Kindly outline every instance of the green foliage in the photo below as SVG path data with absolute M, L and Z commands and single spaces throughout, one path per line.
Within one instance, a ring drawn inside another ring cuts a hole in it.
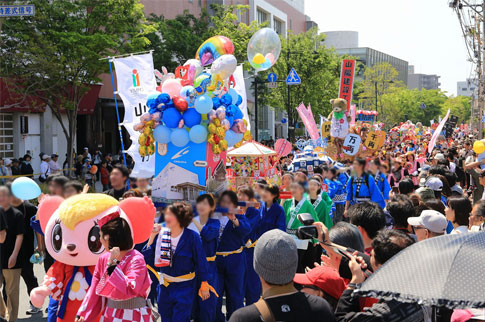
M 326 116 L 330 113 L 331 109 L 330 100 L 338 96 L 338 86 L 340 71 L 341 60 L 333 49 L 317 45 L 323 41 L 325 36 L 322 34 L 318 34 L 317 29 L 314 28 L 306 32 L 294 35 L 290 33 L 288 43 L 285 38 L 281 39 L 282 46 L 280 58 L 270 71 L 276 73 L 281 80 L 285 80 L 291 68 L 295 68 L 302 81 L 301 85 L 287 86 L 283 83 L 279 84 L 278 88 L 271 91 L 270 105 L 286 111 L 288 115 L 288 122 L 290 127 L 294 127 L 298 119 L 296 108 L 301 102 L 311 106 L 317 122 L 319 114 Z M 290 89 L 290 102 L 289 107 L 287 101 L 287 94 Z M 288 58 L 288 65 L 286 57 L 289 45 L 290 49 L 290 54 Z M 290 138 L 292 134 L 290 130 Z
M 449 108 L 451 110 L 450 114 L 458 117 L 458 123 L 466 122 L 470 120 L 471 114 L 471 98 L 463 96 L 450 96 L 445 102 L 442 107 L 441 114 L 444 118 Z
M 384 95 L 391 93 L 400 87 L 405 86 L 402 82 L 398 80 L 398 72 L 389 62 L 383 62 L 370 67 L 366 67 L 364 74 L 364 80 L 361 85 L 360 92 L 355 97 L 360 100 L 360 103 L 363 103 L 367 110 L 376 110 L 382 115 L 382 108 L 383 104 L 382 99 Z
M 90 85 L 99 81 L 98 76 L 108 70 L 108 61 L 99 59 L 106 56 L 144 50 L 149 43 L 145 35 L 151 28 L 144 23 L 143 5 L 137 0 L 49 0 L 30 0 L 29 4 L 34 4 L 36 8 L 35 16 L 4 19 L 0 34 L 0 77 L 4 77 L 14 89 L 21 93 L 36 97 L 45 105 L 49 106 L 61 125 L 68 142 L 68 151 L 72 150 L 76 129 L 78 105 L 84 94 L 89 91 Z M 67 114 L 69 124 L 63 124 L 61 116 L 62 111 Z
M 152 15 L 149 20 L 154 26 L 156 31 L 149 34 L 147 36 L 151 43 L 151 47 L 154 51 L 153 55 L 155 68 L 160 69 L 163 65 L 170 71 L 174 71 L 177 66 L 183 65 L 188 59 L 195 58 L 195 54 L 198 48 L 205 40 L 211 36 L 209 29 L 209 16 L 204 9 L 200 16 L 196 17 L 187 11 L 173 19 L 165 19 L 162 14 L 161 16 Z

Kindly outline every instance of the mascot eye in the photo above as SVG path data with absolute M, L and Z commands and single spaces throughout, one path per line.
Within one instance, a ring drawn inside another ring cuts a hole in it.
M 89 232 L 88 237 L 88 246 L 91 252 L 97 254 L 101 253 L 104 250 L 100 241 L 100 229 L 98 225 L 94 225 Z
M 60 223 L 56 223 L 52 231 L 52 246 L 55 252 L 59 252 L 61 250 L 62 244 L 62 229 Z

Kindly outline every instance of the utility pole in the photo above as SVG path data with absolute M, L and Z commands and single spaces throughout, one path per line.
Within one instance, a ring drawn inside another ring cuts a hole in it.
M 482 0 L 482 14 L 480 17 L 482 21 L 482 33 L 479 33 L 479 37 L 481 37 L 479 55 L 482 55 L 479 58 L 479 67 L 478 65 L 479 73 L 479 105 L 479 139 L 483 139 L 483 113 L 485 109 L 484 107 L 485 101 L 485 86 L 484 82 L 485 68 L 485 62 L 482 61 L 482 59 L 485 59 L 485 17 L 483 16 L 485 13 L 485 0 Z M 481 36 L 483 32 L 483 37 Z
M 287 85 L 287 104 L 288 124 L 288 136 L 292 141 L 294 138 L 294 133 L 295 129 L 293 128 L 295 124 L 293 124 L 293 119 L 291 113 L 291 111 L 290 90 L 291 86 Z M 287 30 L 287 47 L 286 58 L 287 74 L 288 76 L 291 70 L 289 60 L 290 62 L 290 54 L 289 37 L 289 32 Z

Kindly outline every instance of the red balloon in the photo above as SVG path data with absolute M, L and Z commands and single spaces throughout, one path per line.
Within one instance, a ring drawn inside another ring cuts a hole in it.
M 120 209 L 122 209 L 129 219 L 131 223 L 133 231 L 132 231 L 134 243 L 136 244 L 141 243 L 145 241 L 149 238 L 153 228 L 154 219 L 156 212 L 156 210 L 152 202 L 149 198 L 145 196 L 144 198 L 134 198 L 136 197 L 125 199 L 119 203 Z
M 187 101 L 179 96 L 173 96 L 172 99 L 172 101 L 176 109 L 180 112 L 184 112 L 188 109 L 188 105 Z

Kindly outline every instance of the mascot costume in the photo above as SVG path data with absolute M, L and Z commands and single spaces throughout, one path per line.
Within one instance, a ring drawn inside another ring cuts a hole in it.
M 335 145 L 337 149 L 337 158 L 343 157 L 343 145 L 345 138 L 349 132 L 349 125 L 348 118 L 346 113 L 347 105 L 347 100 L 340 98 L 330 100 L 332 107 L 332 111 L 328 117 L 331 121 L 331 125 L 330 134 L 333 139 Z
M 100 230 L 97 221 L 106 216 L 117 213 L 129 223 L 133 236 L 134 243 L 142 243 L 148 239 L 152 230 L 156 210 L 149 198 L 129 198 L 120 202 L 108 195 L 96 193 L 76 195 L 64 200 L 60 197 L 45 197 L 39 205 L 38 218 L 45 237 L 46 248 L 49 253 L 56 261 L 49 269 L 45 276 L 42 285 L 32 290 L 30 297 L 32 304 L 37 307 L 42 307 L 47 296 L 59 301 L 57 320 L 71 322 L 75 320 L 76 315 L 89 288 L 94 269 L 99 257 L 106 251 L 100 241 Z

